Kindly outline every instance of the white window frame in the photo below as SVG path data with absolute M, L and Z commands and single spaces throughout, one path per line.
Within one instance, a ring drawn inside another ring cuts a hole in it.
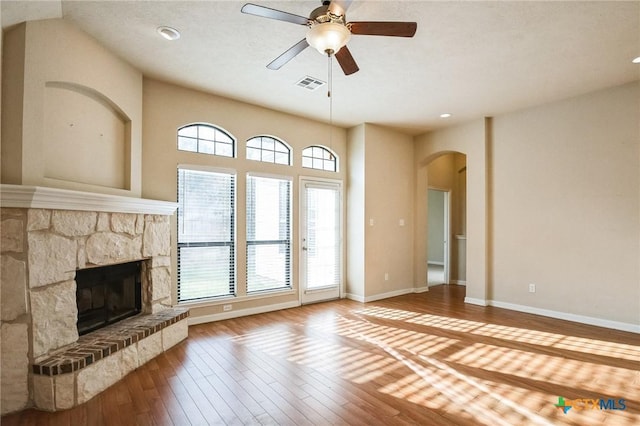
M 336 152 L 325 146 L 316 144 L 314 145 L 310 145 L 302 149 L 302 167 L 308 169 L 314 170 L 318 170 L 333 173 L 338 173 L 339 169 L 339 157 Z M 324 157 L 320 158 L 312 156 L 306 156 L 304 152 L 308 149 L 312 149 L 314 148 L 321 149 L 329 154 L 334 157 L 333 161 L 335 165 L 334 170 L 327 170 L 324 166 L 325 161 L 332 161 L 330 160 L 326 160 Z M 317 160 L 322 161 L 323 166 L 322 168 L 313 166 L 314 161 Z M 312 166 L 310 167 L 304 165 L 305 158 L 312 160 Z
M 212 155 L 225 158 L 236 158 L 237 152 L 237 140 L 230 132 L 219 126 L 210 123 L 200 122 L 195 122 L 179 127 L 176 132 L 177 149 L 180 151 L 198 153 L 208 155 Z M 213 129 L 216 132 L 222 133 L 231 139 L 231 144 L 232 156 L 219 154 L 217 152 L 219 145 L 226 145 L 229 143 L 213 139 L 207 139 L 199 137 L 200 127 L 205 127 Z M 181 137 L 195 140 L 198 148 L 195 150 L 184 149 L 180 148 L 180 139 Z M 212 142 L 214 147 L 214 152 L 200 151 L 200 142 L 202 141 Z M 198 134 L 196 137 L 181 135 L 180 131 L 191 127 L 197 127 Z
M 246 159 L 250 161 L 256 161 L 279 165 L 282 166 L 292 166 L 292 156 L 293 150 L 291 146 L 287 143 L 281 139 L 271 135 L 257 135 L 248 139 L 245 143 L 245 151 Z M 282 144 L 287 150 L 287 164 L 276 162 L 276 153 L 281 151 L 266 149 L 262 147 L 263 141 L 261 140 L 261 146 L 260 148 L 248 146 L 249 142 L 255 139 L 262 139 L 263 138 L 267 138 L 272 140 L 276 143 Z M 249 158 L 249 149 L 259 150 L 261 154 L 261 160 L 253 159 Z M 263 159 L 263 152 L 273 152 L 274 156 L 274 161 L 268 161 Z

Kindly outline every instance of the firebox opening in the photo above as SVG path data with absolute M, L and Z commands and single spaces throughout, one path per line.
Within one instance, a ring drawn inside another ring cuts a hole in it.
M 76 300 L 78 311 L 78 319 L 77 324 L 79 336 L 114 323 L 141 312 L 141 261 L 83 269 L 76 272 Z

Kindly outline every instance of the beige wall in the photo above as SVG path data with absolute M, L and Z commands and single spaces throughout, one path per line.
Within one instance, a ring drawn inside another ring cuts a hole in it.
M 5 55 L 3 79 L 2 183 L 57 187 L 123 195 L 140 196 L 141 184 L 141 152 L 142 74 L 106 50 L 93 39 L 62 19 L 51 19 L 20 24 L 5 35 Z
M 22 180 L 22 144 L 24 97 L 23 93 L 24 85 L 25 39 L 26 25 L 22 25 L 3 35 L 2 92 L 2 98 L 1 156 L 0 161 L 1 183 L 21 184 Z
M 2 100 L 2 63 L 3 63 L 2 59 L 4 50 L 3 49 L 3 32 L 0 28 L 0 100 Z M 2 117 L 2 106 L 0 101 L 0 129 L 1 129 Z M 2 155 L 1 131 L 0 133 L 0 158 Z M 0 9 L 0 22 L 2 22 L 2 15 Z M 1 168 L 1 162 L 0 164 L 0 170 Z M 0 175 L 1 177 L 1 169 L 0 171 Z M 0 177 L 0 182 L 2 181 Z
M 428 183 L 426 164 L 440 153 L 456 151 L 467 154 L 467 301 L 554 315 L 598 324 L 637 330 L 640 325 L 640 163 L 640 103 L 640 83 L 636 82 L 582 96 L 422 135 L 416 138 L 416 212 L 417 236 L 427 227 L 421 220 L 422 194 Z M 415 252 L 417 276 L 421 277 L 420 266 L 426 257 L 426 248 L 417 240 Z M 536 293 L 528 293 L 528 283 L 536 283 Z
M 492 300 L 640 325 L 640 163 L 639 159 L 640 143 L 640 82 L 626 85 L 494 118 L 492 149 L 492 265 Z M 528 293 L 528 283 L 536 283 L 536 293 Z
M 143 92 L 144 114 L 143 142 L 142 197 L 176 202 L 177 186 L 176 175 L 177 165 L 192 165 L 218 167 L 234 169 L 237 174 L 236 234 L 237 250 L 237 276 L 238 298 L 209 304 L 192 305 L 191 317 L 214 315 L 222 313 L 222 303 L 232 303 L 234 311 L 269 305 L 277 305 L 298 302 L 299 268 L 299 176 L 345 180 L 347 173 L 346 130 L 310 120 L 145 78 Z M 245 295 L 246 272 L 244 267 L 246 259 L 245 185 L 247 172 L 258 172 L 293 177 L 293 283 L 295 290 L 289 294 L 261 299 Z M 196 122 L 208 123 L 221 127 L 237 139 L 237 158 L 226 158 L 177 150 L 177 131 L 179 127 Z M 293 148 L 293 167 L 246 160 L 245 140 L 258 135 L 271 135 L 283 140 Z M 334 151 L 339 158 L 340 170 L 336 173 L 301 168 L 301 150 L 310 145 L 322 145 Z M 176 270 L 176 224 L 174 219 L 173 224 L 173 270 Z M 330 140 L 330 129 L 333 133 Z
M 349 131 L 349 162 L 356 169 L 350 174 L 349 193 L 357 197 L 353 200 L 349 199 L 349 217 L 353 219 L 349 226 L 357 226 L 357 230 L 350 231 L 353 235 L 354 241 L 349 240 L 348 251 L 349 266 L 354 266 L 356 270 L 350 273 L 350 290 L 364 292 L 349 294 L 355 300 L 372 300 L 413 291 L 415 286 L 413 272 L 413 203 L 414 185 L 412 161 L 413 153 L 413 142 L 411 137 L 395 131 L 371 124 L 365 124 Z M 358 282 L 363 272 L 364 276 L 363 283 Z
M 436 158 L 427 165 L 429 165 L 428 172 L 428 178 L 429 188 L 436 189 L 446 191 L 452 190 L 455 185 L 455 164 L 456 154 L 446 154 Z
M 466 175 L 467 171 L 466 162 L 466 156 L 459 154 L 455 154 L 454 159 L 454 186 L 452 191 L 455 195 L 452 204 L 452 235 L 451 274 L 451 283 L 466 284 L 466 238 L 467 204 Z
M 348 157 L 347 206 L 347 282 L 346 291 L 349 297 L 364 299 L 365 291 L 365 275 L 366 249 L 365 232 L 366 228 L 365 219 L 365 141 L 365 125 L 363 124 L 350 129 L 347 134 L 348 144 Z
M 428 263 L 440 264 L 444 264 L 445 260 L 445 214 L 448 210 L 445 211 L 445 201 L 449 201 L 446 195 L 447 191 L 433 189 L 429 189 L 427 201 L 428 223 Z

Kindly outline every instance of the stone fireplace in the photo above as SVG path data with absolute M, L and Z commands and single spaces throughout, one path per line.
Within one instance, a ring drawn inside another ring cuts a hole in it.
M 129 372 L 176 344 L 187 336 L 187 310 L 171 307 L 170 217 L 175 210 L 175 203 L 72 191 L 51 188 L 2 185 L 2 413 L 31 406 L 52 411 L 69 408 L 88 400 L 123 377 Z M 106 321 L 103 328 L 80 335 L 77 327 L 80 303 L 80 318 L 89 312 L 96 315 L 105 297 L 118 298 L 117 304 L 132 302 L 131 295 L 106 296 L 77 283 L 87 276 L 99 276 L 98 267 L 130 264 L 139 269 L 138 309 L 142 313 L 113 324 L 112 317 Z

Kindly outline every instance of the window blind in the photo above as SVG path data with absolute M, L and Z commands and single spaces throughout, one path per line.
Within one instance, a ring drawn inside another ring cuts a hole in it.
M 252 292 L 288 288 L 291 286 L 291 180 L 287 178 L 268 177 L 248 175 L 247 180 L 247 293 Z
M 234 233 L 235 223 L 235 174 L 224 172 L 195 170 L 184 168 L 178 168 L 178 267 L 177 282 L 179 302 L 235 294 L 235 237 Z

